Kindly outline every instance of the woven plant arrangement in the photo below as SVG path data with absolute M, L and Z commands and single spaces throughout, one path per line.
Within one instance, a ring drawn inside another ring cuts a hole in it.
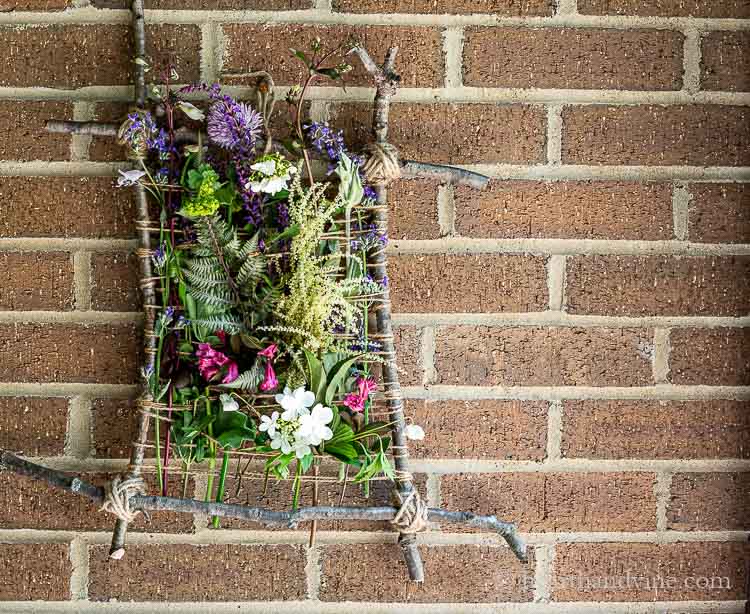
M 290 111 L 289 133 L 274 135 L 270 120 L 276 106 L 274 82 L 267 72 L 255 72 L 255 100 L 242 103 L 223 93 L 218 85 L 172 86 L 178 78 L 173 67 L 151 67 L 146 56 L 142 0 L 132 4 L 136 56 L 134 60 L 135 104 L 122 124 L 49 121 L 49 130 L 112 136 L 124 146 L 133 168 L 119 173 L 118 185 L 135 189 L 142 296 L 146 322 L 139 423 L 127 471 L 101 488 L 3 452 L 2 466 L 93 499 L 116 518 L 110 557 L 123 558 L 127 526 L 137 514 L 163 510 L 205 514 L 217 528 L 223 516 L 290 528 L 309 521 L 312 545 L 318 521 L 345 520 L 390 521 L 397 532 L 411 580 L 424 580 L 416 534 L 433 522 L 463 523 L 499 533 L 521 560 L 526 550 L 513 525 L 493 517 L 427 507 L 408 470 L 408 440 L 426 436 L 422 429 L 405 418 L 396 363 L 386 269 L 387 185 L 399 177 L 428 177 L 483 188 L 487 178 L 461 169 L 401 160 L 388 139 L 389 103 L 398 86 L 393 47 L 380 66 L 356 42 L 327 51 L 318 40 L 308 50 L 291 52 L 305 65 L 306 82 L 290 90 L 285 100 Z M 315 80 L 340 79 L 350 68 L 348 58 L 362 63 L 376 84 L 371 143 L 359 152 L 348 151 L 342 134 L 304 117 L 306 95 Z M 227 480 L 283 481 L 289 485 L 289 510 L 277 511 L 228 501 Z M 358 489 L 366 497 L 374 481 L 392 483 L 392 505 L 352 507 L 319 505 L 319 484 L 336 485 L 343 501 L 346 489 Z M 186 481 L 199 475 L 207 487 L 204 500 L 166 496 L 168 485 Z M 152 472 L 159 492 L 147 495 L 143 474 Z

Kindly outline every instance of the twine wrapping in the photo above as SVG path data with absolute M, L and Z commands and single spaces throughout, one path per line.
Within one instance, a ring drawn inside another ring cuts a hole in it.
M 118 476 L 105 484 L 105 500 L 100 509 L 113 514 L 119 519 L 127 523 L 131 523 L 142 510 L 132 510 L 130 506 L 130 500 L 133 495 L 146 495 L 145 481 L 141 477 L 123 479 Z
M 394 497 L 401 506 L 391 522 L 402 534 L 415 534 L 427 528 L 427 517 L 428 507 L 419 494 L 418 490 L 415 487 L 404 499 L 402 495 L 398 490 L 394 490 Z
M 364 147 L 363 153 L 365 157 L 365 161 L 361 169 L 365 181 L 374 185 L 386 185 L 395 180 L 401 178 L 401 166 L 399 162 L 398 153 L 397 149 L 393 145 L 386 143 L 372 143 Z

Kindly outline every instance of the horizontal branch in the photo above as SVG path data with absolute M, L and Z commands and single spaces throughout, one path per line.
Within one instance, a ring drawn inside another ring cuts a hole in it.
M 313 506 L 287 512 L 249 507 L 245 505 L 200 501 L 192 499 L 144 495 L 133 495 L 130 500 L 131 508 L 146 511 L 169 511 L 244 519 L 267 525 L 295 528 L 299 523 L 313 521 L 352 520 L 389 521 L 395 518 L 399 508 L 390 506 L 372 507 L 343 507 Z M 96 503 L 103 503 L 105 496 L 104 489 L 62 472 L 44 467 L 3 450 L 0 454 L 0 467 L 47 483 L 68 492 L 84 496 Z M 514 524 L 499 520 L 494 516 L 477 515 L 470 512 L 454 512 L 430 507 L 427 512 L 427 519 L 432 522 L 444 522 L 462 524 L 495 532 L 502 536 L 516 556 L 526 562 L 526 548 Z

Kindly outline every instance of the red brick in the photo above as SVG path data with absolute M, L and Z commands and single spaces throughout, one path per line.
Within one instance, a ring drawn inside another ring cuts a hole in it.
M 348 0 L 333 0 L 333 8 L 337 11 L 353 13 L 388 13 L 467 14 L 481 13 L 505 16 L 551 16 L 554 12 L 555 4 L 554 0 L 366 0 L 362 1 Z
M 265 70 L 271 73 L 277 84 L 293 85 L 304 81 L 307 71 L 302 62 L 290 53 L 289 46 L 309 54 L 313 39 L 317 36 L 321 38 L 326 52 L 334 49 L 350 40 L 357 40 L 365 46 L 370 54 L 381 63 L 390 45 L 397 45 L 399 49 L 397 65 L 402 87 L 437 87 L 441 85 L 444 72 L 441 49 L 441 35 L 438 29 L 421 27 L 386 27 L 368 26 L 350 27 L 317 25 L 305 26 L 291 24 L 273 25 L 228 24 L 224 26 L 224 33 L 227 40 L 227 55 L 223 61 L 224 70 L 229 73 L 236 69 L 246 72 Z M 373 80 L 356 57 L 350 57 L 345 60 L 353 66 L 353 70 L 345 75 L 345 84 L 373 86 Z M 222 79 L 229 84 L 248 84 L 248 78 L 227 76 Z M 319 79 L 314 85 L 341 85 L 338 81 Z M 331 57 L 330 66 L 342 62 L 340 54 Z
M 68 400 L 63 398 L 19 397 L 0 397 L 0 448 L 30 456 L 54 456 L 63 454 L 66 435 Z
M 673 237 L 672 191 L 670 184 L 602 181 L 567 181 L 551 182 L 494 180 L 488 188 L 480 191 L 462 185 L 455 189 L 456 231 L 462 236 L 480 238 L 542 238 L 668 240 Z
M 139 265 L 138 258 L 132 253 L 94 253 L 92 257 L 92 272 L 91 305 L 92 309 L 110 311 L 139 311 L 141 307 L 141 300 L 138 283 L 139 277 Z
M 2 529 L 23 529 L 89 531 L 109 531 L 113 525 L 114 517 L 99 510 L 101 506 L 84 497 L 49 486 L 45 482 L 6 473 L 0 475 L 0 511 L 2 515 Z M 157 511 L 150 514 L 151 521 L 147 521 L 143 515 L 139 515 L 135 521 L 129 524 L 129 531 L 171 533 L 188 533 L 193 531 L 193 516 L 189 514 Z M 82 474 L 82 478 L 93 484 L 101 485 L 113 476 Z M 171 482 L 169 492 L 170 496 L 182 496 L 181 481 L 175 474 Z M 159 494 L 154 474 L 147 477 L 149 494 Z
M 21 11 L 62 11 L 70 6 L 70 0 L 3 0 L 0 6 L 0 12 Z
M 397 544 L 327 545 L 321 548 L 322 573 L 320 595 L 321 601 L 358 601 L 427 603 L 446 602 L 450 603 L 473 602 L 530 602 L 533 596 L 533 563 L 525 564 L 518 562 L 510 550 L 502 546 L 466 545 L 420 546 L 424 564 L 425 582 L 419 584 L 407 581 L 407 571 Z M 377 572 L 377 582 L 372 576 Z
M 109 546 L 91 546 L 90 553 L 89 598 L 94 601 L 219 601 L 245 601 L 298 600 L 305 597 L 306 587 L 304 550 L 301 546 L 285 545 L 192 545 L 162 544 L 157 547 L 149 544 L 128 546 L 126 560 L 114 561 L 108 558 Z
M 113 179 L 106 177 L 4 177 L 0 185 L 0 199 L 3 203 L 3 214 L 0 218 L 0 235 L 7 237 L 126 238 L 135 237 L 132 190 L 113 188 Z
M 750 39 L 750 32 L 723 32 L 719 31 L 706 33 L 701 40 L 702 51 L 701 62 L 701 89 L 708 90 L 733 91 L 750 92 Z
M 490 254 L 470 255 L 406 255 L 393 257 L 389 260 L 388 271 L 394 311 L 412 313 L 448 312 L 525 312 L 546 310 L 548 302 L 545 261 L 542 257 Z
M 11 101 L 0 101 L 0 160 L 18 160 L 22 161 L 39 160 L 67 160 L 70 156 L 71 135 L 48 133 L 45 129 L 45 122 L 50 119 L 72 119 L 72 104 L 64 102 Z M 8 180 L 4 177 L 3 184 Z
M 656 501 L 653 488 L 655 476 L 649 473 L 548 473 L 445 474 L 441 479 L 441 503 L 446 509 L 467 510 L 483 514 L 494 514 L 517 523 L 521 531 L 541 532 L 570 531 L 647 531 L 656 529 Z
M 573 458 L 614 459 L 677 459 L 750 458 L 750 402 L 725 400 L 709 401 L 667 401 L 635 400 L 619 401 L 595 400 L 574 401 L 564 401 L 561 448 L 563 456 Z
M 516 105 L 464 104 L 419 104 L 397 103 L 391 105 L 389 140 L 398 147 L 402 158 L 429 162 L 459 164 L 466 163 L 524 163 L 543 162 L 545 153 L 545 113 L 541 107 Z M 342 129 L 355 146 L 361 146 L 370 141 L 371 106 L 353 103 L 344 103 L 333 106 L 336 127 Z
M 465 458 L 521 460 L 542 460 L 545 455 L 547 424 L 547 403 L 539 401 L 512 401 L 482 400 L 478 401 L 436 400 L 410 400 L 406 401 L 406 414 L 412 417 L 414 422 L 424 428 L 426 435 L 424 440 L 410 442 L 410 455 L 419 458 Z
M 93 136 L 89 146 L 89 160 L 104 162 L 123 161 L 127 156 L 125 147 L 117 143 L 117 139 L 110 137 L 101 137 Z M 129 108 L 129 104 L 120 102 L 102 102 L 95 104 L 93 112 L 93 119 L 103 122 L 120 123 L 126 118 Z
M 4 36 L 9 52 L 0 70 L 0 86 L 41 86 L 61 88 L 75 88 L 96 85 L 126 85 L 131 81 L 133 49 L 129 23 L 119 25 L 101 24 L 40 26 L 32 28 L 5 27 Z M 153 44 L 146 50 L 155 66 L 165 64 L 179 51 L 180 60 L 176 67 L 182 82 L 196 81 L 200 75 L 199 59 L 201 35 L 198 27 L 191 25 L 161 25 L 148 27 L 146 40 Z
M 279 10 L 298 10 L 312 7 L 312 0 L 144 0 L 144 7 L 148 9 L 169 10 Z M 110 8 L 129 9 L 130 5 L 129 0 L 92 0 L 91 4 L 98 8 Z
M 483 28 L 471 28 L 466 31 L 463 52 L 465 85 L 481 87 L 591 89 L 654 90 L 676 90 L 681 88 L 683 66 L 682 57 L 683 35 L 677 32 L 664 30 L 623 30 L 583 28 Z
M 566 284 L 567 310 L 571 313 L 626 316 L 657 315 L 743 316 L 750 314 L 750 288 L 742 281 L 750 277 L 750 258 L 738 256 L 726 257 L 695 257 L 661 256 L 640 257 L 624 256 L 583 256 L 568 258 Z
M 0 310 L 52 310 L 67 311 L 72 309 L 74 301 L 72 255 L 64 252 L 47 252 L 41 253 L 8 252 L 0 254 Z
M 741 386 L 750 384 L 750 329 L 717 328 L 713 329 L 702 329 L 680 328 L 671 330 L 670 339 L 671 346 L 670 361 L 670 381 L 675 384 L 695 384 Z
M 688 16 L 714 18 L 750 18 L 750 2 L 746 0 L 712 0 L 708 2 L 702 0 L 578 0 L 578 11 L 583 14 L 612 15 L 665 16 Z
M 1 324 L 0 329 L 0 371 L 3 382 L 67 382 L 129 384 L 137 381 L 138 356 L 140 347 L 138 326 L 127 324 L 115 325 Z
M 42 544 L 0 544 L 0 601 L 30 601 L 34 600 L 63 601 L 70 599 L 70 576 L 72 572 L 72 565 L 69 559 L 69 544 L 57 543 L 44 543 Z
M 691 201 L 690 201 L 688 237 L 691 241 L 713 243 L 750 243 L 750 191 L 747 184 L 709 184 L 697 183 L 690 186 Z
M 411 240 L 439 238 L 441 232 L 438 218 L 437 201 L 438 183 L 418 180 L 401 180 L 389 186 L 388 194 L 389 208 L 389 226 L 388 235 L 391 240 L 398 239 L 407 239 Z
M 750 165 L 750 111 L 746 107 L 714 105 L 636 106 L 611 106 L 592 105 L 588 106 L 567 107 L 563 110 L 562 163 L 601 165 L 648 165 L 743 166 Z
M 423 365 L 421 359 L 421 337 L 422 331 L 410 326 L 400 326 L 394 329 L 394 334 L 396 353 L 396 359 L 399 369 L 399 376 L 400 384 L 406 386 L 422 384 Z
M 554 601 L 660 602 L 679 601 L 724 601 L 745 599 L 745 577 L 750 567 L 750 547 L 747 543 L 696 542 L 661 544 L 635 543 L 563 544 L 557 545 L 552 580 L 552 597 Z
M 129 458 L 132 442 L 136 440 L 139 410 L 135 401 L 126 399 L 98 399 L 92 402 L 92 423 L 93 449 L 95 457 L 108 458 Z M 154 457 L 154 448 L 146 448 L 146 457 Z M 149 441 L 153 441 L 152 433 L 150 433 Z
M 439 384 L 494 386 L 529 386 L 546 385 L 569 386 L 635 386 L 653 384 L 650 353 L 653 349 L 651 331 L 647 329 L 553 328 L 530 327 L 516 328 L 455 326 L 438 328 L 436 333 L 435 362 Z
M 671 486 L 671 495 L 667 508 L 667 516 L 668 528 L 674 530 L 747 530 L 750 519 L 750 473 L 689 473 L 673 475 Z

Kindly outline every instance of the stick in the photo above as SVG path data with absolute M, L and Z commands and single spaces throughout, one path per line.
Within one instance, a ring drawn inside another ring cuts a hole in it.
M 389 506 L 365 507 L 311 506 L 291 512 L 274 511 L 263 508 L 254 508 L 243 505 L 201 501 L 193 499 L 143 495 L 134 495 L 130 500 L 131 508 L 143 511 L 168 511 L 251 520 L 269 526 L 282 526 L 293 529 L 303 522 L 345 520 L 391 521 L 395 516 L 399 508 Z M 53 486 L 68 492 L 86 497 L 95 503 L 102 504 L 105 499 L 105 489 L 57 470 L 51 469 L 19 457 L 11 452 L 0 450 L 0 469 L 10 470 L 17 474 L 44 481 Z M 526 561 L 526 547 L 514 524 L 498 520 L 494 515 L 486 516 L 478 515 L 468 512 L 455 512 L 429 507 L 427 514 L 428 521 L 463 524 L 495 532 L 504 538 L 509 547 L 520 560 Z
M 149 210 L 146 192 L 143 184 L 137 183 L 135 187 L 136 198 L 137 220 L 142 223 L 139 232 L 139 248 L 150 251 L 151 247 L 150 235 L 147 229 L 149 218 Z M 133 0 L 131 7 L 136 58 L 145 61 L 145 29 L 143 7 L 143 0 Z M 118 518 L 114 527 L 109 556 L 114 559 L 121 559 L 124 555 L 124 546 L 128 523 Z M 146 93 L 144 64 L 137 60 L 134 64 L 135 104 L 140 110 L 145 104 Z M 145 445 L 132 445 L 126 480 L 140 476 L 145 452 Z M 148 436 L 150 417 L 147 412 L 139 412 L 136 442 L 144 444 Z M 155 336 L 147 335 L 145 358 L 147 371 L 155 368 L 156 340 Z M 152 279 L 151 262 L 149 258 L 139 258 L 141 279 Z M 144 305 L 155 304 L 155 293 L 152 284 L 142 287 Z M 146 330 L 154 330 L 154 315 L 153 310 L 146 309 Z M 148 383 L 144 387 L 144 397 L 149 399 Z
M 404 434 L 405 422 L 403 411 L 403 403 L 398 393 L 400 389 L 397 369 L 395 361 L 385 361 L 382 367 L 384 389 L 394 395 L 387 402 L 393 424 L 391 428 L 395 469 L 397 473 L 396 486 L 403 501 L 407 498 L 414 488 L 408 469 L 408 455 L 406 439 Z M 391 47 L 387 53 L 383 68 L 378 67 L 364 48 L 358 45 L 354 50 L 376 82 L 376 93 L 374 101 L 372 132 L 377 144 L 387 144 L 390 98 L 397 90 L 399 78 L 393 71 L 398 47 Z M 424 582 L 424 570 L 420 553 L 417 547 L 415 533 L 399 533 L 399 540 L 410 579 L 417 582 Z M 382 336 L 382 350 L 387 354 L 395 355 L 391 321 L 389 290 L 387 286 L 383 290 L 383 301 L 376 313 L 377 330 Z M 375 225 L 387 228 L 387 190 L 383 182 L 375 185 L 377 207 L 373 214 Z M 380 250 L 373 256 L 374 276 L 378 279 L 386 279 L 386 259 L 384 251 Z

